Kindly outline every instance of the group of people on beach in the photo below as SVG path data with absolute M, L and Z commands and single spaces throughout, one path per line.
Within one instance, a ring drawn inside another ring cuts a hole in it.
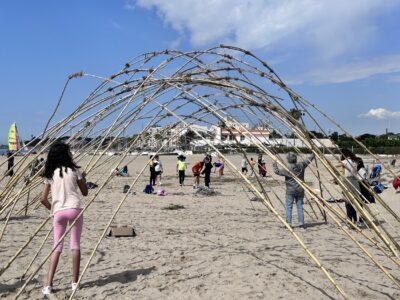
M 195 161 L 191 168 L 194 179 L 193 185 L 193 189 L 198 189 L 200 186 L 200 181 L 201 175 L 204 175 L 204 186 L 209 188 L 211 183 L 211 176 L 213 168 L 215 173 L 217 173 L 220 178 L 224 175 L 225 162 L 223 157 L 219 156 L 213 164 L 211 154 L 207 153 L 203 159 Z M 177 172 L 180 187 L 183 186 L 186 176 L 186 172 L 188 164 L 186 162 L 186 157 L 183 155 L 179 155 L 177 158 L 176 172 Z M 245 156 L 241 163 L 241 172 L 246 175 L 253 176 L 256 165 L 255 161 L 252 157 L 248 160 Z M 265 177 L 267 176 L 267 170 L 265 162 L 262 157 L 262 153 L 258 157 L 257 167 L 258 165 L 258 172 L 260 176 Z M 149 184 L 155 185 L 155 181 L 151 179 Z M 152 167 L 150 167 L 150 174 L 153 174 Z M 157 155 L 156 163 L 159 159 Z M 154 178 L 152 175 L 149 178 Z
M 249 160 L 246 156 L 244 156 L 241 163 L 241 170 L 242 174 L 247 175 L 251 176 L 250 177 L 254 176 L 254 172 L 256 164 L 252 156 Z M 259 153 L 257 163 L 258 170 L 258 174 L 262 177 L 266 177 L 267 175 L 267 171 L 266 164 L 261 153 L 260 155 Z
M 83 225 L 83 205 L 80 195 L 87 196 L 88 190 L 85 175 L 74 162 L 69 146 L 61 142 L 55 142 L 50 149 L 46 161 L 42 160 L 38 162 L 44 165 L 43 175 L 45 184 L 39 201 L 53 214 L 53 224 L 54 246 L 45 285 L 42 290 L 43 294 L 48 295 L 52 293 L 53 279 L 63 247 L 63 237 L 67 229 L 68 223 L 71 227 L 70 248 L 72 252 L 72 278 L 71 289 L 76 290 L 79 274 L 81 253 L 79 248 Z M 291 152 L 286 155 L 286 167 L 279 166 L 275 161 L 272 166 L 274 173 L 285 178 L 285 217 L 288 224 L 292 227 L 292 210 L 294 203 L 297 208 L 298 226 L 304 228 L 304 222 L 303 205 L 305 193 L 303 186 L 306 167 L 316 158 L 312 155 L 299 162 L 297 154 Z M 361 159 L 354 155 L 351 151 L 343 149 L 340 166 L 344 176 L 354 189 L 361 194 L 365 193 L 362 189 L 366 174 L 365 167 Z M 201 175 L 204 175 L 204 185 L 210 188 L 212 169 L 218 170 L 219 177 L 224 175 L 224 158 L 220 156 L 214 164 L 211 154 L 206 154 L 204 158 L 195 162 L 191 167 L 194 179 L 193 189 L 199 188 Z M 260 154 L 256 165 L 252 157 L 248 160 L 244 157 L 241 164 L 243 174 L 252 176 L 256 167 L 260 176 L 265 176 L 266 172 L 265 162 Z M 150 170 L 150 185 L 161 185 L 163 170 L 162 162 L 157 154 L 150 158 L 149 166 Z M 185 181 L 187 165 L 185 156 L 179 155 L 176 166 L 179 184 L 183 186 Z M 357 218 L 357 213 L 351 201 L 346 201 L 346 209 L 348 218 L 359 225 L 363 222 L 362 218 Z M 114 175 L 128 174 L 128 168 L 125 166 Z M 51 201 L 47 200 L 51 193 Z
M 212 157 L 210 154 L 206 154 L 203 160 L 195 161 L 191 168 L 194 180 L 193 183 L 193 188 L 197 190 L 200 186 L 200 179 L 201 175 L 204 175 L 204 185 L 209 188 L 211 183 L 211 175 L 213 167 L 214 169 L 214 173 L 218 171 L 219 177 L 223 176 L 224 172 L 224 160 L 220 157 L 213 165 L 212 161 Z M 155 155 L 150 157 L 149 167 L 150 175 L 149 186 L 153 187 L 158 186 L 162 186 L 162 178 L 164 170 L 159 155 Z M 177 157 L 176 172 L 178 177 L 178 181 L 180 186 L 184 186 L 188 164 L 184 155 L 180 155 Z
M 340 163 L 336 166 L 354 191 L 353 195 L 358 195 L 355 200 L 356 202 L 350 200 L 348 195 L 344 195 L 345 207 L 348 220 L 357 226 L 361 228 L 365 227 L 364 221 L 361 216 L 357 216 L 357 212 L 353 203 L 357 203 L 361 208 L 365 204 L 376 202 L 370 188 L 371 184 L 367 179 L 368 172 L 361 157 L 358 157 L 351 151 L 347 149 L 342 149 L 341 154 Z M 299 162 L 295 153 L 289 152 L 287 155 L 287 169 L 280 169 L 275 161 L 273 164 L 274 173 L 285 177 L 286 192 L 285 207 L 285 213 L 286 221 L 291 227 L 292 223 L 292 208 L 295 203 L 297 208 L 298 223 L 300 228 L 304 228 L 304 216 L 303 212 L 304 190 L 300 183 L 304 181 L 305 170 L 310 163 L 314 160 L 315 155 L 313 154 L 303 161 Z M 370 178 L 374 179 L 378 173 L 373 170 Z M 378 186 L 381 185 L 377 180 L 372 185 Z M 376 188 L 374 192 L 379 192 Z

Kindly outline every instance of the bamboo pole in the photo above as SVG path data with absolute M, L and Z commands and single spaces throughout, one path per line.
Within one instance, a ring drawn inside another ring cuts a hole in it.
M 190 95 L 184 103 L 199 105 L 200 111 L 191 108 L 193 114 L 182 117 L 182 113 L 175 112 L 185 122 L 192 117 L 198 116 L 203 108 L 207 108 L 210 116 L 227 123 L 231 109 L 244 110 L 239 106 L 234 108 L 234 97 L 241 103 L 256 108 L 263 117 L 270 116 L 287 130 L 305 143 L 316 156 L 316 165 L 312 172 L 318 179 L 320 190 L 319 196 L 304 182 L 298 182 L 312 197 L 321 213 L 332 212 L 333 206 L 323 202 L 323 189 L 331 194 L 322 182 L 322 177 L 319 172 L 321 167 L 325 168 L 331 176 L 339 182 L 337 189 L 341 190 L 367 222 L 375 237 L 369 237 L 363 230 L 356 229 L 361 235 L 397 264 L 399 246 L 390 229 L 395 232 L 396 228 L 391 222 L 387 222 L 390 228 L 375 223 L 376 219 L 370 207 L 361 205 L 362 198 L 337 171 L 330 161 L 325 156 L 325 147 L 320 151 L 311 138 L 304 124 L 293 121 L 288 112 L 280 103 L 287 100 L 269 93 L 252 76 L 267 80 L 288 95 L 295 105 L 310 107 L 331 122 L 335 121 L 287 87 L 269 65 L 248 51 L 235 47 L 222 45 L 201 51 L 182 52 L 167 50 L 143 54 L 128 63 L 118 72 L 107 78 L 82 72 L 82 77 L 91 77 L 102 81 L 71 114 L 45 131 L 42 136 L 48 140 L 42 140 L 37 148 L 42 154 L 51 144 L 52 140 L 62 136 L 68 125 L 78 130 L 68 141 L 74 142 L 88 134 L 94 134 L 94 129 L 100 127 L 108 119 L 110 125 L 101 131 L 101 139 L 90 146 L 78 146 L 83 156 L 90 159 L 85 169 L 93 171 L 98 168 L 106 152 L 128 126 L 139 123 L 138 116 L 149 106 L 156 104 L 165 110 L 165 105 L 159 104 L 169 98 L 171 91 L 177 90 L 186 95 Z M 19 199 L 29 194 L 40 183 L 33 180 L 13 195 L 14 187 L 21 181 L 26 170 L 24 164 L 28 159 L 27 155 L 18 163 L 15 176 L 0 193 L 1 213 L 9 209 L 0 239 L 3 235 L 13 211 Z M 223 94 L 214 98 L 225 97 L 233 106 L 214 105 L 206 101 L 206 93 L 200 96 L 194 91 L 197 87 L 215 90 Z M 274 152 L 258 141 L 254 141 L 253 145 L 284 168 L 284 163 Z M 393 216 L 398 225 L 400 218 L 397 213 L 378 196 L 379 209 L 383 209 Z M 271 201 L 263 189 L 263 183 L 256 178 L 261 191 L 263 202 Z M 248 132 L 234 119 L 234 128 L 240 132 Z M 393 280 L 377 260 L 375 264 L 392 282 Z M 112 139 L 104 151 L 99 151 L 105 139 Z M 396 257 L 389 254 L 374 238 L 383 243 Z M 34 197 L 29 206 L 29 200 L 24 207 L 25 211 L 38 200 Z M 343 211 L 338 215 L 334 216 L 343 222 Z M 168 122 L 168 116 L 162 116 L 159 121 Z M 306 110 L 309 117 L 319 126 L 315 118 Z M 90 149 L 96 149 L 93 154 L 84 154 Z M 178 65 L 176 70 L 172 72 L 169 66 Z M 360 249 L 359 242 L 349 237 Z M 120 161 L 110 157 L 111 163 Z M 245 185 L 252 184 L 242 178 Z M 365 253 L 370 260 L 375 259 Z M 156 63 L 156 67 L 152 67 L 151 63 Z M 317 160 L 321 162 L 322 166 L 318 165 Z M 116 112 L 117 117 L 110 112 Z M 222 50 L 227 49 L 227 53 Z

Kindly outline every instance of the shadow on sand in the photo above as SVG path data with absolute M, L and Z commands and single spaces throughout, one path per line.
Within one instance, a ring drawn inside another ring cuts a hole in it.
M 110 283 L 117 282 L 124 284 L 126 283 L 133 282 L 136 280 L 139 275 L 147 275 L 149 274 L 156 269 L 154 265 L 153 267 L 143 269 L 129 270 L 114 274 L 92 281 L 86 282 L 81 285 L 81 288 L 97 286 L 98 287 L 106 285 Z
M 18 289 L 26 282 L 24 281 L 15 281 L 14 283 L 10 284 L 6 284 L 0 283 L 0 294 L 4 294 L 16 291 Z M 38 280 L 36 279 L 32 279 L 31 281 L 31 285 L 32 283 L 37 284 L 38 282 Z M 1 298 L 7 295 L 0 295 L 0 299 Z

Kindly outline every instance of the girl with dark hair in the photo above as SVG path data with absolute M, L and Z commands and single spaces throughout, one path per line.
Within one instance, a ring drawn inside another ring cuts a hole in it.
M 45 165 L 44 173 L 45 183 L 41 196 L 41 203 L 52 212 L 53 216 L 54 251 L 51 258 L 46 284 L 42 291 L 44 295 L 48 295 L 52 293 L 52 287 L 53 279 L 63 247 L 63 240 L 59 241 L 66 231 L 67 225 L 77 220 L 71 229 L 70 246 L 72 253 L 72 290 L 76 289 L 79 275 L 80 261 L 80 241 L 83 224 L 83 216 L 79 215 L 83 207 L 79 194 L 86 196 L 88 195 L 88 190 L 86 185 L 85 174 L 80 172 L 78 167 L 74 162 L 68 145 L 57 141 L 50 149 L 48 155 Z M 51 203 L 47 200 L 51 190 L 52 199 Z

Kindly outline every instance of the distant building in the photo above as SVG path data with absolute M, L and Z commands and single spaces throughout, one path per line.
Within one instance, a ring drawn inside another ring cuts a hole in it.
M 389 140 L 400 140 L 400 133 L 395 134 L 391 133 L 387 134 L 388 141 Z
M 167 135 L 169 136 L 168 141 L 167 139 L 168 147 L 171 149 L 178 149 L 182 148 L 182 139 L 184 140 L 186 135 L 190 131 L 197 132 L 201 134 L 205 137 L 209 135 L 210 131 L 207 126 L 205 126 L 194 124 L 188 126 L 183 123 L 177 126 L 176 126 L 168 131 Z M 197 134 L 196 133 L 194 140 L 196 140 L 201 139 L 201 138 L 197 136 Z
M 156 126 L 151 127 L 147 130 L 143 139 L 140 144 L 141 148 L 152 150 L 156 150 L 157 149 L 164 145 L 165 150 L 174 150 L 182 148 L 182 141 L 187 133 L 191 130 L 192 131 L 196 131 L 205 136 L 209 135 L 209 130 L 207 126 L 203 126 L 195 124 L 187 126 L 183 123 L 176 126 L 170 126 L 166 127 Z M 194 139 L 201 139 L 197 135 Z
M 238 142 L 243 145 L 249 146 L 252 144 L 257 143 L 268 144 L 270 139 L 270 130 L 264 127 L 250 128 L 248 124 L 244 123 L 245 124 L 241 124 L 243 130 L 233 128 L 229 128 L 221 126 L 212 126 L 210 131 L 213 137 L 213 144 L 218 145 L 228 145 L 235 144 Z
M 245 123 L 238 124 L 226 122 L 225 126 L 218 126 L 214 125 L 209 129 L 208 127 L 195 124 L 188 126 L 182 123 L 170 128 L 157 126 L 149 128 L 146 132 L 147 137 L 143 141 L 142 148 L 150 150 L 154 150 L 159 148 L 164 145 L 164 151 L 178 150 L 184 148 L 191 148 L 206 147 L 210 144 L 216 146 L 227 146 L 234 145 L 238 143 L 244 146 L 249 146 L 259 144 L 272 147 L 285 147 L 290 148 L 294 147 L 301 148 L 308 148 L 311 146 L 296 138 L 270 138 L 271 134 L 271 130 L 265 127 L 261 127 L 250 128 L 249 124 Z M 312 139 L 317 147 L 335 148 L 337 147 L 331 139 Z M 197 134 L 188 135 L 189 131 L 197 132 L 201 134 L 203 138 L 198 137 Z M 187 136 L 189 140 L 185 140 Z M 232 127 L 227 127 L 229 125 Z
M 152 150 L 160 148 L 163 143 L 163 134 L 164 128 L 160 126 L 153 126 L 147 129 L 145 140 L 143 141 L 145 148 L 147 148 L 152 149 Z
M 305 143 L 301 140 L 296 138 L 279 138 L 277 139 L 271 139 L 269 140 L 269 144 L 270 146 L 279 147 L 286 147 L 290 148 L 292 147 L 303 148 L 310 147 L 309 143 Z M 325 147 L 326 148 L 337 148 L 337 146 L 332 140 L 325 138 L 327 139 L 312 139 L 313 143 L 319 148 Z

